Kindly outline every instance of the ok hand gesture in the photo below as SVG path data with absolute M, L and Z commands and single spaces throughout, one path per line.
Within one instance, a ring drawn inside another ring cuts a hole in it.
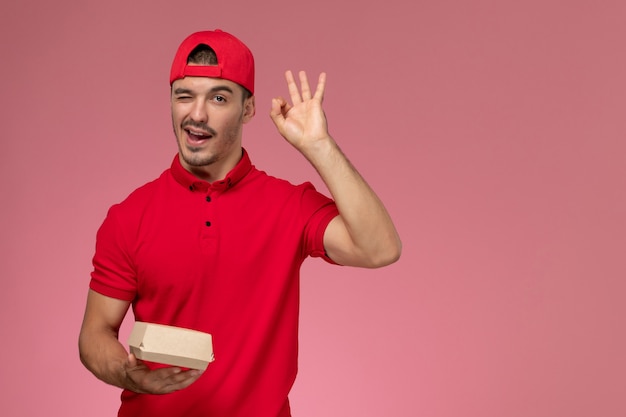
M 270 115 L 279 132 L 284 138 L 301 152 L 318 141 L 328 139 L 329 137 L 326 118 L 322 106 L 326 80 L 326 73 L 320 74 L 315 92 L 313 96 L 305 71 L 299 71 L 300 91 L 291 71 L 287 71 L 285 76 L 292 104 L 290 105 L 283 97 L 273 98 Z

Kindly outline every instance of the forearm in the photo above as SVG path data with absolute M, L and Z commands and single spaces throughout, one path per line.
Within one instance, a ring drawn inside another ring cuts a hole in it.
M 326 118 L 321 105 L 325 91 L 326 73 L 321 73 L 313 95 L 305 72 L 299 72 L 301 93 L 290 70 L 285 75 L 293 105 L 289 105 L 284 98 L 278 97 L 273 100 L 270 115 L 282 136 L 305 156 L 318 172 L 330 191 L 337 205 L 340 215 L 329 223 L 324 234 L 324 246 L 328 255 L 337 262 L 346 265 L 369 267 L 378 267 L 392 263 L 400 257 L 401 243 L 390 216 L 378 197 L 348 160 L 328 133 Z
M 89 370 L 99 379 L 107 383 L 124 389 L 129 388 L 124 365 L 127 360 L 128 354 L 123 346 L 119 341 L 117 337 L 117 332 L 110 330 L 99 330 L 83 329 L 80 334 L 79 341 L 79 346 L 80 358 L 85 367 Z
M 163 394 L 186 388 L 201 376 L 202 372 L 195 370 L 184 371 L 178 367 L 168 367 L 152 370 L 134 356 L 128 354 L 118 339 L 118 330 L 128 309 L 130 302 L 107 297 L 90 290 L 88 297 L 86 310 L 79 338 L 79 350 L 82 363 L 99 379 L 109 384 L 136 392 L 152 394 Z
M 337 205 L 345 229 L 350 238 L 351 244 L 349 258 L 355 260 L 355 266 L 377 267 L 386 265 L 396 261 L 400 257 L 401 247 L 400 239 L 390 216 L 380 199 L 343 153 L 333 139 L 329 136 L 300 149 L 302 153 L 317 171 L 328 188 Z

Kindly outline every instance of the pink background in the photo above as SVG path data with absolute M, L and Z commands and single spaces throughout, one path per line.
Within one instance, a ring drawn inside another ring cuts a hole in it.
M 329 72 L 326 108 L 332 135 L 384 200 L 396 222 L 404 242 L 403 258 L 395 265 L 379 271 L 337 268 L 312 259 L 304 265 L 303 278 L 300 375 L 292 394 L 293 416 L 426 417 L 625 416 L 626 180 L 626 1 L 513 1 L 420 1 L 348 2 L 321 0 L 301 4 L 276 0 L 224 1 L 4 1 L 0 7 L 2 104 L 0 254 L 2 353 L 0 403 L 5 416 L 114 416 L 118 406 L 119 391 L 96 380 L 79 363 L 76 343 L 88 284 L 95 234 L 109 206 L 166 169 L 175 151 L 169 113 L 168 68 L 178 43 L 192 31 L 219 27 L 237 34 L 257 56 L 258 116 L 244 130 L 244 143 L 257 166 L 297 183 L 307 179 L 324 188 L 304 159 L 276 134 L 268 116 L 270 97 L 287 93 L 281 76 L 286 69 Z

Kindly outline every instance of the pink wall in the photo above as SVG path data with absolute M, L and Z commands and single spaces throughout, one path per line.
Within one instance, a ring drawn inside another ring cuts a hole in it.
M 175 151 L 168 110 L 168 70 L 176 46 L 190 31 L 220 27 L 245 40 L 257 56 L 258 114 L 246 128 L 244 142 L 257 166 L 296 182 L 317 177 L 300 156 L 275 133 L 268 116 L 270 97 L 286 93 L 281 74 L 287 69 L 329 72 L 326 108 L 332 133 L 389 207 L 404 240 L 403 259 L 392 267 L 373 271 L 334 267 L 312 260 L 304 268 L 302 303 L 301 372 L 292 397 L 294 416 L 554 417 L 626 416 L 625 390 L 626 156 L 626 3 L 622 1 L 517 1 L 475 0 L 348 2 L 321 0 L 302 6 L 278 0 L 222 2 L 31 0 L 0 5 L 2 104 L 0 254 L 0 321 L 3 333 L 0 402 L 3 416 L 113 416 L 118 406 L 118 391 L 97 381 L 79 364 L 76 343 L 88 283 L 95 233 L 109 206 L 165 169 Z

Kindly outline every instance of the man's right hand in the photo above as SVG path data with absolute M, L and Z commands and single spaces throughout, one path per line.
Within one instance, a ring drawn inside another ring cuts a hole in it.
M 109 384 L 139 393 L 156 394 L 164 394 L 186 388 L 198 379 L 204 372 L 197 370 L 186 370 L 176 367 L 170 367 L 152 370 L 132 354 L 128 353 L 118 339 L 118 331 L 129 307 L 131 302 L 105 296 L 89 289 L 84 319 L 79 338 L 79 349 L 81 361 L 95 376 Z
M 142 361 L 138 359 L 131 353 L 124 364 L 124 369 L 126 377 L 126 388 L 137 393 L 150 394 L 165 394 L 186 388 L 198 379 L 202 375 L 203 371 L 197 370 L 187 370 L 185 371 L 178 367 L 169 367 L 152 370 L 147 367 Z

